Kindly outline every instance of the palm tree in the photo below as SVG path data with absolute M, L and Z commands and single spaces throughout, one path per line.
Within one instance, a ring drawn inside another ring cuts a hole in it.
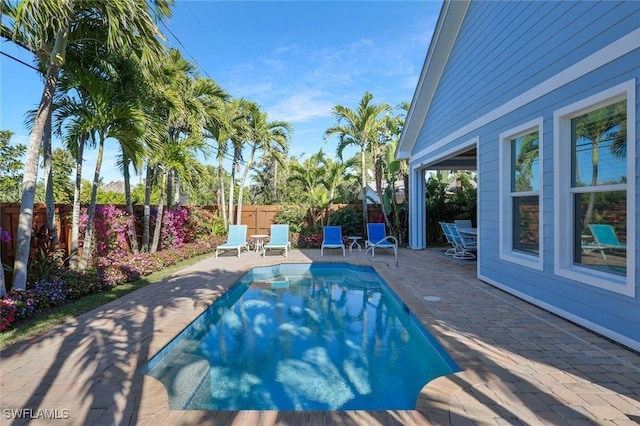
M 205 171 L 196 158 L 198 152 L 208 153 L 208 147 L 204 138 L 206 125 L 212 121 L 211 115 L 221 100 L 226 99 L 227 94 L 212 80 L 195 76 L 195 66 L 183 58 L 179 51 L 171 50 L 163 65 L 164 78 L 159 81 L 157 88 L 160 93 L 157 99 L 155 110 L 163 124 L 158 131 L 158 136 L 163 142 L 162 147 L 152 159 L 151 164 L 161 175 L 161 190 L 166 193 L 168 203 L 173 204 L 173 182 L 180 182 L 185 185 L 189 185 L 193 177 Z M 163 193 L 158 206 L 158 212 L 151 252 L 155 252 L 158 247 L 163 217 L 164 199 Z
M 366 92 L 363 97 L 358 107 L 355 111 L 344 106 L 338 105 L 333 107 L 332 112 L 338 124 L 330 128 L 325 131 L 325 138 L 331 135 L 337 134 L 339 138 L 337 153 L 341 159 L 345 148 L 349 146 L 354 145 L 360 148 L 361 170 L 361 182 L 363 219 L 363 223 L 367 223 L 367 201 L 366 197 L 367 187 L 367 181 L 366 152 L 369 150 L 374 150 L 379 143 L 379 135 L 384 129 L 383 121 L 381 120 L 380 115 L 391 110 L 387 104 L 372 105 L 371 101 L 373 97 L 372 93 Z
M 84 106 L 88 107 L 89 111 L 85 112 L 79 119 L 91 115 L 90 121 L 81 124 L 97 143 L 98 149 L 90 202 L 82 256 L 79 266 L 79 270 L 85 270 L 90 259 L 93 240 L 94 225 L 93 221 L 95 213 L 97 192 L 99 184 L 105 144 L 107 140 L 112 138 L 118 140 L 125 155 L 131 157 L 141 150 L 140 140 L 143 132 L 142 125 L 147 122 L 145 113 L 136 102 L 129 102 L 117 77 L 113 75 L 114 81 L 88 81 L 78 82 L 86 89 Z M 91 72 L 86 75 L 91 77 Z M 100 79 L 101 75 L 94 78 Z
M 590 142 L 591 146 L 591 153 L 592 173 L 590 186 L 594 186 L 598 185 L 599 162 L 599 150 L 600 144 L 606 143 L 610 144 L 609 148 L 612 154 L 617 158 L 626 158 L 626 143 L 627 139 L 626 120 L 626 101 L 621 101 L 600 109 L 591 112 L 576 118 L 576 135 L 578 139 Z M 585 228 L 591 223 L 595 202 L 596 192 L 590 192 L 588 205 L 585 213 L 585 217 L 583 225 Z M 576 170 L 579 170 L 577 163 Z
M 267 121 L 267 114 L 260 111 L 258 105 L 254 103 L 249 103 L 247 107 L 246 126 L 244 135 L 246 142 L 250 147 L 250 151 L 240 183 L 239 189 L 237 213 L 236 218 L 237 224 L 240 224 L 243 200 L 243 195 L 244 185 L 249 171 L 253 165 L 254 157 L 257 151 L 261 150 L 269 153 L 278 152 L 286 152 L 288 149 L 288 138 L 292 130 L 291 124 L 281 121 Z
M 317 223 L 319 211 L 329 205 L 329 198 L 328 191 L 323 184 L 323 179 L 325 175 L 324 165 L 325 155 L 321 150 L 317 153 L 312 155 L 301 163 L 292 163 L 290 166 L 290 174 L 288 182 L 299 182 L 302 186 L 304 196 L 303 199 L 307 203 L 312 222 L 314 228 L 318 228 Z
M 75 160 L 76 164 L 76 172 L 74 184 L 73 209 L 72 212 L 72 232 L 69 251 L 70 251 L 69 265 L 71 269 L 76 270 L 78 265 L 79 237 L 80 233 L 79 229 L 80 217 L 83 156 L 85 144 L 94 142 L 87 129 L 83 127 L 82 120 L 77 120 L 73 122 L 66 124 L 63 142 Z M 73 102 L 69 99 L 64 99 L 56 106 L 56 133 L 62 137 L 62 127 L 66 117 L 78 116 L 87 111 L 81 104 Z
M 322 183 L 328 191 L 329 205 L 327 216 L 327 225 L 329 225 L 331 216 L 332 206 L 335 201 L 338 188 L 346 181 L 348 181 L 353 176 L 349 174 L 349 170 L 353 167 L 353 161 L 349 160 L 345 162 L 339 161 L 335 161 L 331 158 L 325 157 L 322 162 L 323 163 L 324 175 L 321 180 Z
M 98 39 L 96 44 L 109 51 L 138 52 L 145 63 L 153 63 L 162 47 L 158 38 L 161 34 L 152 15 L 169 17 L 172 0 L 153 0 L 154 12 L 149 11 L 149 2 L 142 0 L 105 1 L 101 0 L 76 1 L 72 0 L 24 0 L 14 6 L 10 1 L 2 0 L 3 13 L 10 14 L 13 20 L 10 30 L 12 39 L 18 39 L 20 34 L 29 34 L 28 40 L 34 49 L 41 44 L 52 44 L 52 48 L 44 87 L 31 134 L 24 171 L 21 210 L 19 219 L 14 272 L 14 289 L 26 289 L 28 262 L 38 164 L 39 150 L 47 119 L 51 110 L 55 89 L 60 71 L 65 65 L 65 59 L 68 48 L 90 51 L 87 46 L 90 42 L 86 36 L 88 31 L 95 35 L 95 28 L 101 29 L 102 38 Z
M 227 215 L 224 182 L 224 161 L 227 157 L 229 153 L 229 143 L 231 139 L 235 134 L 237 130 L 237 123 L 243 118 L 241 113 L 243 101 L 238 99 L 221 101 L 215 109 L 215 112 L 209 115 L 209 119 L 205 126 L 205 135 L 214 140 L 216 145 L 214 149 L 216 152 L 219 188 L 218 207 L 223 219 L 223 224 L 226 230 L 228 224 L 228 219 Z M 233 186 L 233 179 L 230 185 Z

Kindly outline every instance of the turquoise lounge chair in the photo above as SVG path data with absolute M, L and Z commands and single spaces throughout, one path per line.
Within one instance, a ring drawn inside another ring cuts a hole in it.
M 324 248 L 341 248 L 344 256 L 346 256 L 345 251 L 345 245 L 342 239 L 342 235 L 341 226 L 323 226 L 323 240 L 321 246 L 321 256 L 323 256 L 323 252 Z
M 439 222 L 439 223 L 448 243 L 452 245 L 452 247 L 445 251 L 445 254 L 453 256 L 456 252 L 456 244 L 453 236 L 449 228 L 449 224 L 445 222 Z
M 249 252 L 249 247 L 247 239 L 247 225 L 229 225 L 228 238 L 227 242 L 216 247 L 215 256 L 217 258 L 220 250 L 237 250 L 237 256 L 240 257 L 241 251 L 243 247 Z
M 454 243 L 455 251 L 453 257 L 459 259 L 474 259 L 477 257 L 473 252 L 477 251 L 477 240 L 469 238 L 464 238 L 458 230 L 454 223 L 449 223 L 445 224 L 449 229 L 450 234 L 452 237 Z
M 590 224 L 589 227 L 593 236 L 595 243 L 593 248 L 600 250 L 604 260 L 606 258 L 605 249 L 615 249 L 626 250 L 626 244 L 622 243 L 619 241 L 614 229 L 611 225 L 605 224 Z
M 266 244 L 265 244 L 262 256 L 264 257 L 268 249 L 279 249 L 284 251 L 284 256 L 287 257 L 290 246 L 289 237 L 289 224 L 272 224 L 271 226 L 270 241 Z
M 375 248 L 381 248 L 392 249 L 397 260 L 397 241 L 395 237 L 386 235 L 385 223 L 367 223 L 367 232 L 368 238 L 365 242 L 365 247 L 371 249 L 372 257 L 375 257 Z

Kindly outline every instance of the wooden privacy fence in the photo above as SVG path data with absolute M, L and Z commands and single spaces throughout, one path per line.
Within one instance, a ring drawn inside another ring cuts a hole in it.
M 248 235 L 257 234 L 268 234 L 276 216 L 286 206 L 278 205 L 242 205 L 241 223 L 248 225 Z M 11 234 L 11 242 L 0 242 L 1 262 L 12 267 L 15 259 L 15 247 L 20 209 L 20 203 L 0 203 L 0 227 Z M 72 205 L 55 205 L 56 225 L 61 247 L 68 257 L 71 240 L 71 219 Z M 32 227 L 37 229 L 46 224 L 46 207 L 43 203 L 34 205 L 33 223 Z M 370 221 L 378 221 L 379 209 L 375 206 L 369 206 L 368 216 Z M 207 206 L 201 208 L 210 211 L 217 215 L 218 211 L 217 206 Z M 142 216 L 143 206 L 133 206 L 137 216 Z M 346 206 L 344 205 L 335 205 L 334 210 Z M 361 205 L 352 205 L 356 208 L 361 210 Z M 123 210 L 125 210 L 124 206 L 117 206 Z

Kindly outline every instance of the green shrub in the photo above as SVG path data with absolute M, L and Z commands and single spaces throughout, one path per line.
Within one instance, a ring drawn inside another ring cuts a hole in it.
M 305 225 L 306 221 L 305 217 L 308 209 L 304 209 L 297 207 L 287 207 L 279 211 L 274 218 L 274 224 L 288 224 L 290 233 L 295 234 L 303 233 L 305 229 Z
M 329 225 L 338 225 L 342 227 L 342 232 L 343 236 L 359 236 L 363 235 L 364 229 L 362 218 L 362 210 L 353 206 L 346 206 L 332 213 L 329 220 L 330 221 Z

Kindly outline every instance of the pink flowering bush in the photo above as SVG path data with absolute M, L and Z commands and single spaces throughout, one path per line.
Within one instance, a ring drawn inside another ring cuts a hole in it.
M 2 315 L 4 324 L 5 318 L 4 307 L 5 303 L 12 305 L 15 308 L 13 321 L 31 317 L 36 313 L 36 305 L 37 301 L 34 292 L 28 289 L 26 290 L 12 290 L 3 297 L 3 311 Z
M 99 278 L 96 270 L 76 271 L 67 270 L 64 275 L 63 279 L 66 284 L 65 288 L 68 300 L 78 299 L 88 294 L 99 293 L 109 288 L 101 282 Z
M 211 211 L 196 207 L 189 207 L 189 220 L 185 226 L 184 230 L 186 242 L 190 243 L 203 241 L 207 241 L 212 235 L 216 233 L 216 221 L 217 217 Z
M 322 243 L 323 237 L 322 233 L 314 233 L 306 235 L 300 234 L 297 239 L 297 248 L 320 248 Z
M 178 207 L 165 211 L 161 231 L 161 248 L 164 249 L 174 247 L 179 247 L 183 245 L 187 242 L 187 236 L 185 232 L 186 225 L 189 221 L 189 210 L 185 207 Z
M 4 296 L 0 301 L 0 331 L 3 331 L 9 328 L 17 319 L 17 314 L 18 308 L 14 300 L 10 297 Z
M 131 235 L 131 226 L 133 222 L 133 218 L 124 211 L 114 205 L 96 206 L 96 213 L 94 222 L 96 234 L 96 255 L 101 258 L 105 257 L 114 259 L 125 256 L 129 253 L 129 239 Z
M 18 321 L 29 318 L 41 311 L 55 308 L 71 300 L 75 300 L 90 294 L 103 292 L 122 284 L 133 281 L 190 258 L 214 251 L 216 246 L 225 241 L 223 236 L 206 236 L 205 228 L 211 226 L 212 220 L 207 226 L 208 212 L 190 215 L 186 208 L 171 210 L 168 215 L 167 230 L 164 234 L 166 241 L 170 241 L 169 248 L 156 253 L 134 254 L 129 253 L 126 237 L 129 230 L 129 219 L 123 211 L 113 206 L 107 206 L 100 209 L 96 217 L 96 250 L 105 254 L 99 255 L 94 263 L 95 269 L 82 272 L 66 270 L 56 270 L 55 274 L 49 277 L 39 279 L 24 291 L 12 290 L 0 299 L 0 330 L 4 331 L 10 328 Z M 190 219 L 195 216 L 199 222 L 190 223 Z M 0 228 L 0 238 L 9 237 L 4 235 Z M 87 215 L 83 215 L 85 225 Z M 195 242 L 188 242 L 191 238 Z
M 0 242 L 7 242 L 11 241 L 11 236 L 8 231 L 4 230 L 1 226 L 0 228 Z

